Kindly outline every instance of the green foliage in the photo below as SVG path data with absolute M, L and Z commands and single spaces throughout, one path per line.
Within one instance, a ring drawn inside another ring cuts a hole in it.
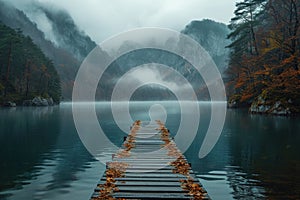
M 14 30 L 0 23 L 0 96 L 2 101 L 12 100 L 21 103 L 22 100 L 29 99 L 34 96 L 37 95 L 44 97 L 52 97 L 56 103 L 59 103 L 61 94 L 60 79 L 52 63 L 34 43 L 31 38 L 23 35 L 20 30 Z

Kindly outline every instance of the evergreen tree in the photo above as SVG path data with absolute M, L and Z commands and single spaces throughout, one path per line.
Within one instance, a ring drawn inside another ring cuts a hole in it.
M 25 36 L 18 30 L 14 30 L 0 23 L 0 103 L 6 101 L 14 101 L 20 104 L 23 100 L 32 98 L 35 96 L 52 97 L 55 102 L 59 104 L 61 90 L 59 77 L 52 63 L 34 43 L 31 38 Z

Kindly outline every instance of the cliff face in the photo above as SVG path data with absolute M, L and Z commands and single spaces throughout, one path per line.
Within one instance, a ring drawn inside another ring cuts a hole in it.
M 47 4 L 36 2 L 30 5 L 29 5 L 22 10 L 30 20 L 37 25 L 38 29 L 44 33 L 46 39 L 50 40 L 57 47 L 63 49 L 73 55 L 77 60 L 82 61 L 87 55 L 97 44 L 88 36 L 83 32 L 79 29 L 68 12 L 60 8 L 57 8 Z
M 230 40 L 226 39 L 229 32 L 228 27 L 224 24 L 220 23 L 210 20 L 203 20 L 201 21 L 193 21 L 186 26 L 181 32 L 189 36 L 199 43 L 210 55 L 216 64 L 219 69 L 219 71 L 223 74 L 228 65 L 229 55 L 229 49 L 224 48 L 230 44 Z

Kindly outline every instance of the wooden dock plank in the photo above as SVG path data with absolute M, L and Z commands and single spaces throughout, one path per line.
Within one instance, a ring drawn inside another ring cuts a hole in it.
M 124 149 L 119 151 L 113 158 L 113 162 L 107 163 L 107 170 L 121 170 L 121 176 L 111 178 L 112 174 L 103 173 L 104 174 L 98 183 L 91 198 L 94 199 L 106 199 L 109 197 L 125 199 L 194 199 L 194 193 L 189 194 L 189 190 L 184 190 L 181 182 L 190 180 L 194 183 L 198 184 L 202 189 L 201 195 L 202 199 L 209 199 L 209 197 L 190 167 L 186 159 L 174 145 L 172 150 L 173 154 L 170 154 L 170 149 L 165 148 L 166 140 L 165 142 L 166 136 L 162 134 L 158 128 L 161 128 L 159 124 L 152 124 L 142 123 L 142 126 L 133 125 L 130 137 L 127 137 L 124 142 Z M 180 162 L 185 162 L 184 173 L 177 173 L 177 167 L 170 164 L 178 159 L 174 155 L 174 152 L 181 155 Z M 109 180 L 113 180 L 112 184 L 107 182 Z M 107 189 L 103 191 L 102 187 L 107 187 Z M 124 151 L 130 152 L 126 154 L 123 154 Z M 168 132 L 164 128 L 165 133 Z M 107 192 L 107 190 L 111 190 L 111 192 Z
M 135 181 L 123 181 L 125 180 L 120 181 L 116 181 L 115 183 L 118 187 L 121 186 L 154 186 L 161 187 L 159 186 L 169 187 L 180 186 L 180 184 L 178 180 L 176 178 L 176 181 L 169 181 L 167 182 L 166 180 L 160 181 L 145 180 Z M 105 180 L 103 180 L 98 183 L 99 184 L 104 184 L 105 182 Z
M 186 191 L 182 190 L 181 186 L 179 185 L 170 187 L 160 186 L 155 186 L 151 185 L 145 186 L 136 186 L 134 187 L 126 185 L 119 185 L 118 188 L 119 191 L 117 192 L 134 192 L 141 193 L 145 192 L 154 193 L 186 193 Z M 100 188 L 96 188 L 95 191 L 100 191 Z
M 121 178 L 115 178 L 115 180 L 120 181 L 126 181 L 124 182 L 131 181 L 156 181 L 165 182 L 167 184 L 169 182 L 175 181 L 178 182 L 183 179 L 181 178 L 183 177 L 162 177 L 159 179 L 158 179 L 155 177 L 145 177 L 142 179 L 138 177 L 123 177 Z M 106 177 L 102 176 L 104 177 L 100 180 L 106 180 Z
M 193 199 L 192 196 L 185 194 L 177 193 L 137 193 L 123 192 L 120 192 L 113 194 L 113 197 L 118 198 L 135 199 L 170 199 L 174 200 L 185 199 Z

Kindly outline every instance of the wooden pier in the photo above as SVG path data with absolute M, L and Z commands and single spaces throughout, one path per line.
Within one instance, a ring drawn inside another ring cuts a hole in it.
M 107 163 L 107 167 L 106 171 L 99 182 L 90 200 L 109 199 L 196 199 L 210 199 L 208 195 L 193 172 L 188 162 L 176 146 L 174 142 L 170 137 L 169 132 L 159 120 L 154 123 L 143 123 L 137 120 L 133 125 L 130 133 L 124 142 L 123 147 L 117 154 L 113 156 L 112 162 Z

